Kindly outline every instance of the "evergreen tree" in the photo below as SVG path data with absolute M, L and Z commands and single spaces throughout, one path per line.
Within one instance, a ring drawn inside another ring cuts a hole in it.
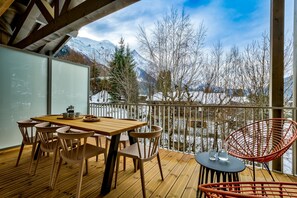
M 115 52 L 113 56 L 113 60 L 110 63 L 110 75 L 111 91 L 110 93 L 112 97 L 112 100 L 116 102 L 120 100 L 121 99 L 125 100 L 127 103 L 136 103 L 138 100 L 138 84 L 136 74 L 134 70 L 135 64 L 132 55 L 128 46 L 126 48 L 125 46 L 123 38 L 121 38 L 119 47 L 116 47 Z

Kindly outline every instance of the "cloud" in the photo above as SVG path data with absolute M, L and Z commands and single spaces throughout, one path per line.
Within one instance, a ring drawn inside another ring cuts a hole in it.
M 138 49 L 138 42 L 136 37 L 139 29 L 139 25 L 143 26 L 147 29 L 151 29 L 157 20 L 161 19 L 163 15 L 171 9 L 171 7 L 184 8 L 186 13 L 190 14 L 192 22 L 196 28 L 202 21 L 207 29 L 206 46 L 211 46 L 220 39 L 225 47 L 229 47 L 236 45 L 240 47 L 244 46 L 254 40 L 260 39 L 264 31 L 269 33 L 270 17 L 270 0 L 236 0 L 236 2 L 229 0 L 176 0 L 172 1 L 168 0 L 142 0 L 90 24 L 82 28 L 79 32 L 79 36 L 87 37 L 96 40 L 108 40 L 117 45 L 122 36 L 132 49 Z M 286 29 L 289 33 L 293 28 L 293 12 L 292 8 L 293 0 L 286 0 Z

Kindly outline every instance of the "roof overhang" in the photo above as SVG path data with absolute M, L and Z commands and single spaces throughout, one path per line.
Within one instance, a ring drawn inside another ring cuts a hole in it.
M 71 37 L 75 37 L 78 33 L 79 29 L 84 26 L 103 17 L 132 4 L 140 0 L 58 0 L 0 0 L 0 43 L 43 54 L 51 55 L 56 53 Z

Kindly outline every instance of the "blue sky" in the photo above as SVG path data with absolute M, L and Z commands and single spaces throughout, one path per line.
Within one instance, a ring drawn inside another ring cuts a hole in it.
M 108 40 L 117 45 L 122 36 L 132 49 L 138 49 L 138 42 L 136 37 L 140 24 L 148 30 L 154 27 L 154 23 L 173 7 L 181 9 L 184 8 L 187 14 L 189 14 L 193 25 L 197 27 L 203 21 L 206 28 L 206 39 L 205 43 L 206 47 L 210 47 L 219 40 L 222 42 L 224 47 L 230 47 L 236 45 L 240 47 L 244 46 L 254 40 L 260 39 L 264 31 L 269 33 L 270 15 L 270 0 L 142 0 L 90 24 L 80 29 L 79 36 L 86 37 L 96 40 Z M 286 0 L 286 7 L 285 28 L 286 36 L 292 36 L 293 22 L 293 0 Z

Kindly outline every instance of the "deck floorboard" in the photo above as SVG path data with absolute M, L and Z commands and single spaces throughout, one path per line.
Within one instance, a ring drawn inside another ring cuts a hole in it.
M 78 170 L 76 165 L 63 164 L 60 173 L 56 187 L 52 192 L 48 187 L 49 181 L 49 175 L 52 164 L 52 156 L 42 156 L 35 175 L 28 175 L 31 151 L 31 146 L 25 146 L 18 168 L 15 165 L 19 148 L 12 148 L 0 151 L 0 197 L 60 197 L 64 198 L 74 197 L 76 189 L 77 178 Z M 186 154 L 160 149 L 161 160 L 164 178 L 164 181 L 161 180 L 158 164 L 156 159 L 146 163 L 144 166 L 147 197 L 196 197 L 197 184 L 200 167 L 196 162 L 193 155 Z M 115 190 L 113 181 L 111 192 L 104 197 L 142 197 L 141 184 L 139 171 L 134 173 L 133 163 L 131 159 L 127 159 L 127 166 L 125 172 L 123 169 L 122 159 L 121 159 L 117 185 Z M 105 166 L 103 156 L 101 154 L 97 163 L 93 157 L 89 161 L 89 174 L 83 177 L 81 197 L 98 197 L 100 190 Z M 276 181 L 291 182 L 297 182 L 297 177 L 273 172 L 273 175 Z M 257 169 L 256 174 L 257 181 L 272 181 L 270 176 L 265 170 Z M 252 171 L 248 168 L 240 174 L 240 181 L 252 181 Z M 90 143 L 94 143 L 92 139 Z

